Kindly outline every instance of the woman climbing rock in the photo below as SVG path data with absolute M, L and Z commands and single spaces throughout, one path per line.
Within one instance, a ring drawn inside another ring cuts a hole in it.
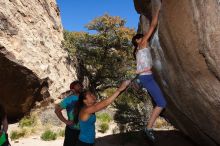
M 151 141 L 155 141 L 156 139 L 153 133 L 152 127 L 156 120 L 159 116 L 162 111 L 166 106 L 166 101 L 160 89 L 153 76 L 152 67 L 152 60 L 149 43 L 151 37 L 157 26 L 158 22 L 159 13 L 160 9 L 157 9 L 156 13 L 153 15 L 151 23 L 149 28 L 145 34 L 137 34 L 133 37 L 132 42 L 135 48 L 134 51 L 134 57 L 136 60 L 137 67 L 136 74 L 137 74 L 141 84 L 142 84 L 143 88 L 145 88 L 151 96 L 156 104 L 156 106 L 153 110 L 146 128 L 145 127 L 145 132 L 147 136 Z

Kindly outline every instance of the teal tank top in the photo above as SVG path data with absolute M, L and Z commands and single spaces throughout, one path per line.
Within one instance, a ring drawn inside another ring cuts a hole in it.
M 87 121 L 85 121 L 79 120 L 80 127 L 80 131 L 79 140 L 85 143 L 94 144 L 95 140 L 95 128 L 96 116 L 97 115 L 94 114 L 90 115 L 90 116 Z

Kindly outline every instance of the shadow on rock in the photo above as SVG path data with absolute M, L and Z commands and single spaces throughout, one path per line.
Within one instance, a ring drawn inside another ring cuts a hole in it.
M 120 134 L 116 134 L 103 137 L 99 138 L 96 139 L 96 146 L 197 146 L 197 145 L 193 143 L 190 139 L 180 132 L 178 131 L 156 131 L 155 134 L 157 138 L 157 141 L 154 143 L 150 142 L 146 137 L 142 131 L 137 131 L 139 132 L 132 132 Z

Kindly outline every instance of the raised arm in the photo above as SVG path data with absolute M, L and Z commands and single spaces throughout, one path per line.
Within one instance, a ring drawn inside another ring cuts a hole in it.
M 130 83 L 130 80 L 126 80 L 128 81 L 123 81 L 119 88 L 109 97 L 105 99 L 100 102 L 99 102 L 92 106 L 85 109 L 85 112 L 89 114 L 94 113 L 103 109 L 112 103 L 116 98 L 117 97 L 118 97 L 123 90 L 125 90 Z
M 145 33 L 141 43 L 142 46 L 147 46 L 149 39 L 153 33 L 156 27 L 157 27 L 159 15 L 160 9 L 157 9 L 157 10 L 153 17 L 149 28 L 147 32 Z

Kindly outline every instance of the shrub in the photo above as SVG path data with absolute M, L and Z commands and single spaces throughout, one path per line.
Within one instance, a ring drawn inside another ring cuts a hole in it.
M 27 131 L 24 129 L 20 130 L 19 131 L 17 130 L 11 132 L 10 135 L 11 140 L 15 140 L 25 136 Z
M 26 116 L 19 121 L 19 126 L 23 128 L 24 127 L 30 127 L 36 125 L 36 120 L 37 122 L 36 116 L 30 115 L 32 116 Z
M 45 141 L 56 140 L 57 136 L 57 134 L 50 130 L 46 130 L 41 136 L 41 139 Z
M 141 90 L 135 90 L 130 86 L 119 96 L 121 97 L 117 98 L 113 105 L 116 110 L 116 111 L 114 115 L 114 119 L 117 124 L 119 127 L 120 132 L 124 132 L 141 130 L 146 124 L 146 121 L 149 119 L 152 107 L 153 107 L 152 104 L 151 100 L 145 92 Z
M 97 115 L 97 119 L 101 121 L 103 123 L 109 123 L 112 119 L 108 113 L 102 113 Z
M 106 123 L 101 123 L 103 124 L 99 125 L 99 129 L 100 127 L 99 132 L 104 133 L 109 129 L 109 125 Z

